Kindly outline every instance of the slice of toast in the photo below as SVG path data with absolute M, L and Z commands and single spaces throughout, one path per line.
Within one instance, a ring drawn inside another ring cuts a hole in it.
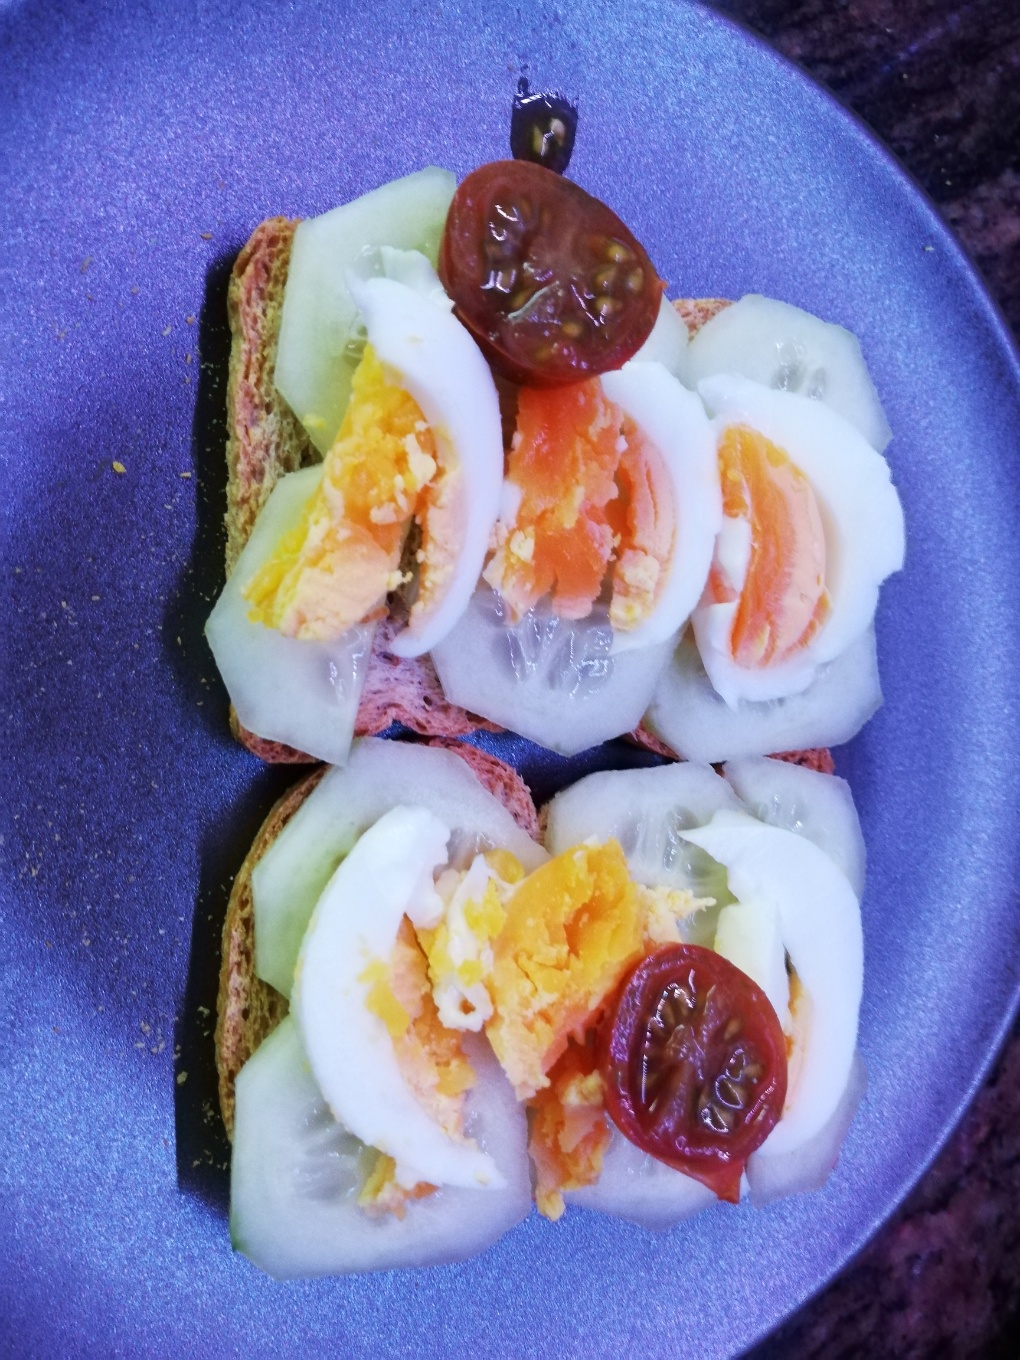
M 229 1138 L 234 1130 L 234 1080 L 246 1061 L 288 1012 L 288 1002 L 277 990 L 257 977 L 254 970 L 254 927 L 252 875 L 255 866 L 323 777 L 327 767 L 321 767 L 300 780 L 277 801 L 266 818 L 236 876 L 227 909 L 222 936 L 222 952 L 215 1035 L 215 1048 L 221 1113 Z M 449 750 L 461 757 L 483 785 L 508 810 L 525 832 L 537 840 L 539 825 L 537 812 L 528 787 L 517 772 L 493 755 L 455 739 L 440 737 L 426 743 Z

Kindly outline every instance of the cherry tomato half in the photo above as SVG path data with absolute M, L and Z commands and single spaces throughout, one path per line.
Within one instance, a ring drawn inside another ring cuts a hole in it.
M 521 160 L 489 163 L 470 173 L 457 189 L 448 214 L 439 257 L 439 274 L 461 320 L 474 336 L 494 368 L 513 381 L 536 386 L 562 386 L 621 366 L 647 338 L 657 317 L 663 287 L 644 249 L 610 209 L 572 182 L 539 165 Z
M 716 952 L 692 944 L 664 945 L 640 961 L 623 982 L 600 1027 L 597 1050 L 608 1112 L 622 1133 L 645 1152 L 709 1186 L 722 1199 L 737 1202 L 741 1175 L 749 1155 L 763 1142 L 782 1114 L 787 1084 L 786 1042 L 777 1016 L 765 993 L 745 974 Z

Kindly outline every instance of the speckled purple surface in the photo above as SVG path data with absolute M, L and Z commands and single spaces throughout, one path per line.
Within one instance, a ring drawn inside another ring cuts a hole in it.
M 3 536 L 1 954 L 0 1341 L 10 1355 L 297 1354 L 321 1344 L 346 1354 L 657 1355 L 696 1343 L 702 1356 L 737 1352 L 799 1303 L 858 1248 L 934 1152 L 1000 1040 L 1018 989 L 1017 806 L 1006 796 L 1018 760 L 1016 607 L 998 583 L 1016 574 L 1018 370 L 1001 327 L 944 227 L 866 136 L 822 94 L 739 31 L 688 6 L 377 5 L 367 14 L 342 6 L 0 4 L 0 511 Z M 432 159 L 460 171 L 504 151 L 510 94 L 524 65 L 532 79 L 578 94 L 583 124 L 571 173 L 622 212 L 675 290 L 693 295 L 770 291 L 852 326 L 861 336 L 897 437 L 890 454 L 911 526 L 908 569 L 885 590 L 879 621 L 887 707 L 839 760 L 857 795 L 872 856 L 865 915 L 868 972 L 861 1038 L 872 1086 L 833 1180 L 822 1194 L 762 1211 L 718 1209 L 665 1238 L 579 1214 L 554 1227 L 533 1218 L 478 1262 L 438 1271 L 281 1287 L 230 1254 L 223 1208 L 225 1148 L 214 1111 L 209 1045 L 218 927 L 229 879 L 284 773 L 264 770 L 232 744 L 200 626 L 220 576 L 225 268 L 255 223 L 270 212 L 311 213 Z

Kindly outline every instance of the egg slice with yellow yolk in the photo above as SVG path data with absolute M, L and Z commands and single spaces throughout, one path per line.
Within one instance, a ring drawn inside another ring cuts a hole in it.
M 763 702 L 801 693 L 811 685 L 821 667 L 843 654 L 866 633 L 872 621 L 882 580 L 902 566 L 904 547 L 903 513 L 887 463 L 847 421 L 820 403 L 728 374 L 702 380 L 698 390 L 714 418 L 724 512 L 705 595 L 692 617 L 695 637 L 706 673 L 718 694 L 733 708 L 742 700 Z
M 790 1070 L 784 1115 L 757 1152 L 759 1158 L 795 1150 L 819 1133 L 836 1111 L 849 1080 L 854 1056 L 863 976 L 863 942 L 859 901 L 846 877 L 823 850 L 806 838 L 791 831 L 764 824 L 742 812 L 722 810 L 707 825 L 680 833 L 726 867 L 730 890 L 750 915 L 773 916 L 798 984 L 789 991 L 788 1043 Z M 769 961 L 773 931 L 768 920 L 760 930 L 749 930 L 746 922 L 733 921 L 729 947 L 744 933 L 744 955 L 739 961 L 764 988 L 775 971 Z M 769 998 L 779 1002 L 781 1019 L 786 1006 L 786 977 L 780 977 L 780 993 Z
M 424 808 L 395 807 L 363 833 L 321 895 L 299 952 L 291 1005 L 314 1078 L 336 1119 L 366 1144 L 393 1159 L 393 1180 L 407 1190 L 421 1183 L 497 1189 L 506 1182 L 490 1156 L 453 1127 L 442 1111 L 465 1086 L 458 1072 L 451 1088 L 436 1090 L 436 1100 L 425 1100 L 421 1084 L 429 1079 L 426 1067 L 407 1047 L 416 1036 L 406 1033 L 413 1014 L 409 996 L 400 996 L 400 969 L 393 970 L 394 951 L 405 914 L 416 927 L 434 928 L 442 917 L 443 905 L 434 888 L 433 873 L 445 863 L 450 828 Z
M 404 540 L 412 519 L 421 514 L 427 490 L 438 470 L 434 438 L 416 402 L 398 386 L 388 382 L 375 350 L 369 344 L 352 380 L 351 398 L 337 439 L 325 460 L 322 480 L 298 524 L 281 541 L 274 554 L 249 583 L 245 592 L 252 606 L 250 617 L 288 636 L 317 641 L 336 638 L 367 617 L 402 580 L 399 569 Z
M 398 655 L 419 655 L 441 639 L 464 611 L 482 567 L 491 528 L 496 518 L 502 472 L 502 446 L 498 399 L 489 369 L 468 332 L 451 314 L 449 301 L 429 263 L 415 252 L 383 251 L 378 264 L 383 276 L 348 278 L 350 290 L 360 310 L 367 337 L 366 351 L 353 380 L 351 400 L 336 441 L 327 455 L 322 484 L 300 524 L 283 542 L 246 590 L 254 618 L 288 635 L 308 640 L 335 637 L 382 608 L 387 594 L 406 582 L 400 563 L 413 525 L 419 535 L 408 574 L 416 580 L 407 625 L 391 646 Z

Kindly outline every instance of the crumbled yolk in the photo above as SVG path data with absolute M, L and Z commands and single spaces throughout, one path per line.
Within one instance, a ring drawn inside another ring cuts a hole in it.
M 782 449 L 748 426 L 735 424 L 724 429 L 718 452 L 725 516 L 746 521 L 750 529 L 750 554 L 743 582 L 734 584 L 714 565 L 707 592 L 715 602 L 739 599 L 730 639 L 733 660 L 748 669 L 780 662 L 803 648 L 823 624 L 831 606 L 825 585 L 826 547 L 820 512 L 811 484 Z
M 418 939 L 427 956 L 433 993 L 441 1022 L 452 1029 L 479 1031 L 493 1013 L 492 1001 L 484 981 L 493 966 L 492 940 L 501 932 L 506 919 L 505 900 L 513 885 L 524 877 L 523 867 L 510 852 L 499 850 L 477 856 L 465 874 L 452 873 L 437 886 L 447 902 L 444 918 L 434 930 L 419 930 Z
M 484 575 L 519 617 L 533 607 L 544 594 L 551 593 L 553 611 L 565 618 L 585 618 L 599 592 L 613 548 L 613 533 L 607 520 L 606 505 L 618 494 L 614 476 L 619 457 L 620 412 L 605 397 L 597 378 L 582 383 L 549 390 L 522 388 L 519 395 L 517 429 L 510 451 L 507 477 L 522 493 L 515 524 L 509 527 Z
M 377 1151 L 373 1168 L 366 1180 L 358 1197 L 359 1206 L 375 1216 L 381 1216 L 389 1212 L 401 1221 L 405 1216 L 407 1202 L 427 1197 L 437 1191 L 438 1187 L 426 1182 L 419 1183 L 410 1189 L 403 1188 L 396 1180 L 396 1162 L 387 1154 Z
M 504 849 L 497 848 L 484 853 L 484 859 L 495 874 L 504 882 L 512 885 L 521 881 L 525 875 L 524 867 L 520 862 L 511 852 Z
M 402 1035 L 410 1023 L 410 1016 L 393 992 L 390 980 L 390 969 L 382 959 L 373 959 L 357 979 L 368 987 L 365 1003 L 367 1009 L 383 1021 L 391 1038 L 396 1039 Z
M 508 899 L 506 924 L 493 943 L 493 967 L 487 983 L 496 1010 L 485 1031 L 520 1100 L 549 1085 L 548 1071 L 566 1047 L 570 1034 L 582 1032 L 630 964 L 642 953 L 643 913 L 639 893 L 628 872 L 626 858 L 616 840 L 603 845 L 586 844 L 564 852 L 523 879 Z
M 565 1207 L 562 1192 L 594 1183 L 601 1173 L 603 1156 L 610 1142 L 611 1131 L 604 1109 L 602 1080 L 596 1068 L 593 1044 L 590 1037 L 585 1044 L 571 1042 L 549 1073 L 549 1086 L 538 1092 L 529 1103 L 529 1151 L 536 1168 L 535 1200 L 540 1213 L 554 1221 L 563 1215 Z
M 403 918 L 388 968 L 384 960 L 372 960 L 361 977 L 370 984 L 365 1006 L 386 1024 L 403 1078 L 423 1107 L 453 1137 L 463 1137 L 464 1093 L 474 1085 L 475 1074 L 462 1049 L 459 1034 L 441 1024 L 429 985 L 428 964 L 409 921 Z M 358 1199 L 361 1206 L 402 1215 L 405 1201 L 431 1192 L 434 1187 L 421 1184 L 406 1192 L 395 1181 L 393 1160 L 381 1154 Z
M 287 635 L 310 640 L 332 640 L 372 613 L 403 580 L 399 568 L 406 534 L 414 517 L 426 518 L 439 480 L 435 440 L 417 404 L 406 391 L 387 381 L 382 365 L 369 344 L 353 377 L 350 401 L 338 437 L 325 459 L 322 481 L 306 507 L 301 519 L 244 589 L 251 606 L 249 617 Z M 428 555 L 431 544 L 423 542 L 422 553 Z
M 663 887 L 649 887 L 639 886 L 638 891 L 644 914 L 644 937 L 649 946 L 677 943 L 684 939 L 679 924 L 702 910 L 715 905 L 716 899 L 711 897 L 697 898 L 690 889 L 670 889 Z
M 676 516 L 672 489 L 661 455 L 605 395 L 598 378 L 550 390 L 520 389 L 516 429 L 510 449 L 507 478 L 521 493 L 513 524 L 497 525 L 494 553 L 483 578 L 499 591 L 515 619 L 522 616 L 547 594 L 554 613 L 563 618 L 580 619 L 589 615 L 608 575 L 612 585 L 610 619 L 615 629 L 632 629 L 652 610 L 673 548 Z

